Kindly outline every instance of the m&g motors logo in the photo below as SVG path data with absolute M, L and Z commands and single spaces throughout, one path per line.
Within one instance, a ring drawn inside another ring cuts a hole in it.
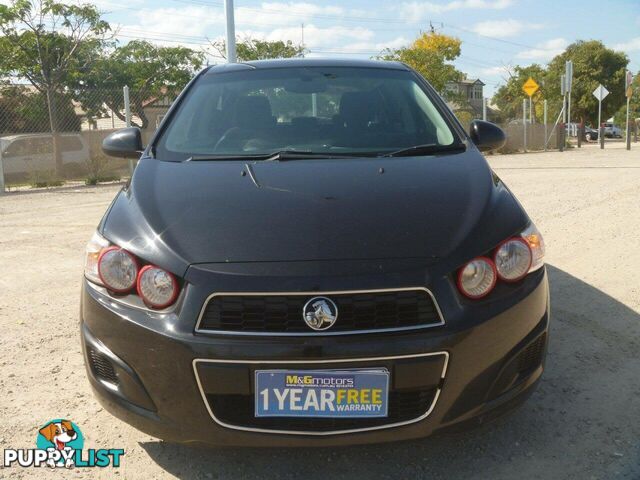
M 41 427 L 38 432 L 35 449 L 4 449 L 4 467 L 10 467 L 14 465 L 25 467 L 38 467 L 46 465 L 53 468 L 58 467 L 72 468 L 77 467 L 119 467 L 124 451 L 123 449 L 90 449 L 84 450 L 84 437 L 76 424 L 66 419 L 54 419 Z

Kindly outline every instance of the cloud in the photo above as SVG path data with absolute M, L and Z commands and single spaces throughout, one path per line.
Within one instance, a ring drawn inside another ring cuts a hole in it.
M 512 0 L 454 0 L 446 3 L 424 2 L 412 1 L 414 2 L 405 2 L 401 4 L 400 9 L 401 15 L 408 21 L 415 23 L 424 20 L 425 16 L 432 14 L 437 14 L 457 10 L 482 9 L 501 10 L 510 7 L 515 2 Z
M 507 66 L 496 66 L 492 67 L 483 68 L 479 71 L 483 74 L 489 76 L 501 76 L 508 75 L 511 71 L 513 67 Z
M 563 38 L 555 38 L 542 43 L 535 48 L 519 52 L 516 56 L 521 59 L 538 60 L 546 61 L 551 59 L 557 55 L 563 52 L 568 44 L 567 40 Z
M 640 51 L 640 37 L 636 37 L 626 42 L 620 43 L 613 46 L 613 49 L 616 50 L 626 52 L 636 51 Z
M 508 19 L 506 20 L 498 20 L 486 21 L 475 24 L 471 29 L 471 30 L 480 35 L 489 36 L 496 38 L 503 38 L 517 35 L 525 31 L 544 28 L 544 26 L 540 24 L 529 24 L 513 19 Z

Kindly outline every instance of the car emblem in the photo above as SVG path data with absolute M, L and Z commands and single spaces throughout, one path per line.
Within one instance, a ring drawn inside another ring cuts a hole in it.
M 314 297 L 307 302 L 303 308 L 303 317 L 307 325 L 314 330 L 320 331 L 328 329 L 336 322 L 338 315 L 338 310 L 336 304 L 331 300 L 325 297 Z

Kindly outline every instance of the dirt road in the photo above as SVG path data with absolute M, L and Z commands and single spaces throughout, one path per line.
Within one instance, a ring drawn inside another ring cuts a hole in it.
M 117 189 L 104 187 L 10 195 L 0 198 L 0 448 L 34 448 L 38 426 L 53 418 L 69 417 L 83 429 L 86 448 L 125 448 L 122 468 L 47 472 L 16 468 L 0 469 L 1 478 L 90 478 L 234 478 L 441 478 L 454 479 L 477 478 L 570 478 L 581 479 L 640 478 L 640 146 L 630 153 L 612 146 L 603 151 L 594 146 L 568 152 L 492 157 L 491 162 L 545 234 L 552 293 L 552 328 L 547 369 L 539 389 L 520 410 L 491 424 L 466 433 L 391 445 L 311 450 L 206 450 L 166 444 L 139 432 L 105 413 L 91 394 L 82 362 L 77 321 L 83 248 Z

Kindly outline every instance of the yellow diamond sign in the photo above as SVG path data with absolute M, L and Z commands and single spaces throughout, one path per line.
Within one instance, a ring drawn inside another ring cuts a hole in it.
M 524 84 L 522 88 L 525 93 L 530 97 L 538 91 L 539 87 L 539 85 L 530 77 Z

